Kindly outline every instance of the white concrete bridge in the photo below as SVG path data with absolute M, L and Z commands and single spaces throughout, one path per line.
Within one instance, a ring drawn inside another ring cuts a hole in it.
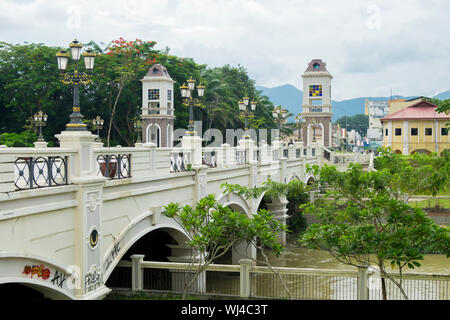
M 257 147 L 252 140 L 241 140 L 237 148 L 226 145 L 216 148 L 201 148 L 201 140 L 197 137 L 183 137 L 182 148 L 157 148 L 152 144 L 139 144 L 130 148 L 119 147 L 105 148 L 94 139 L 98 137 L 88 132 L 65 131 L 58 135 L 60 148 L 0 148 L 0 285 L 7 283 L 19 283 L 33 288 L 52 298 L 63 299 L 96 299 L 104 297 L 109 291 L 106 282 L 117 264 L 133 246 L 156 231 L 166 233 L 172 240 L 162 245 L 171 250 L 168 259 L 172 261 L 182 261 L 186 253 L 184 232 L 175 222 L 161 214 L 161 208 L 171 202 L 192 205 L 206 194 L 215 194 L 219 202 L 248 215 L 255 214 L 264 198 L 247 200 L 236 194 L 224 194 L 220 186 L 225 182 L 253 187 L 261 185 L 269 176 L 273 181 L 286 182 L 296 178 L 306 183 L 312 177 L 306 173 L 306 165 L 319 164 L 323 159 L 323 149 L 314 145 L 306 148 L 300 143 L 285 148 L 280 141 Z M 272 199 L 272 203 L 265 204 L 280 221 L 286 221 L 286 199 Z

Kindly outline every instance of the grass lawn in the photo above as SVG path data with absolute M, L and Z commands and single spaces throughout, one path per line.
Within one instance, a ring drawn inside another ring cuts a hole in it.
M 433 208 L 437 207 L 446 209 L 450 209 L 450 199 L 443 199 L 431 198 L 433 199 L 429 199 L 420 201 L 409 201 L 408 203 L 411 207 L 426 208 Z

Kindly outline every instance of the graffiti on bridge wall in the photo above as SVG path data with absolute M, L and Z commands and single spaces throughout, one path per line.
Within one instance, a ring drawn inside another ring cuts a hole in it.
M 51 273 L 50 269 L 44 267 L 44 265 L 35 265 L 29 266 L 31 265 L 27 265 L 24 267 L 24 271 L 22 273 L 26 275 L 30 275 L 30 278 L 33 278 L 33 276 L 37 276 L 37 278 L 43 278 L 41 279 L 46 280 L 50 277 Z

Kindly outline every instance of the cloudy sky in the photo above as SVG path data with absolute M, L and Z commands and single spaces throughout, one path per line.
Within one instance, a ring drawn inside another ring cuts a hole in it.
M 167 46 L 172 54 L 184 57 L 192 57 L 197 62 L 211 66 L 234 65 L 243 65 L 258 85 L 271 87 L 286 84 L 291 84 L 302 89 L 301 75 L 312 58 L 319 58 L 326 61 L 328 70 L 334 75 L 332 95 L 334 99 L 339 100 L 362 96 L 389 96 L 392 88 L 393 94 L 431 96 L 450 89 L 450 0 L 407 0 L 403 1 L 381 0 L 364 1 L 346 0 L 335 1 L 331 0 L 314 1 L 300 0 L 111 0 L 0 0 L 0 40 L 12 43 L 32 42 L 50 45 L 66 46 L 75 37 L 82 42 L 94 41 L 107 43 L 120 37 L 130 40 L 139 39 L 157 41 L 157 48 L 163 49 Z

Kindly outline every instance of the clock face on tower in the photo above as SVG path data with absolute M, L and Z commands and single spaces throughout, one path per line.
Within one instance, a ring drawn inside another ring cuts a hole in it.
M 322 85 L 310 85 L 309 88 L 309 96 L 312 97 L 322 97 Z

